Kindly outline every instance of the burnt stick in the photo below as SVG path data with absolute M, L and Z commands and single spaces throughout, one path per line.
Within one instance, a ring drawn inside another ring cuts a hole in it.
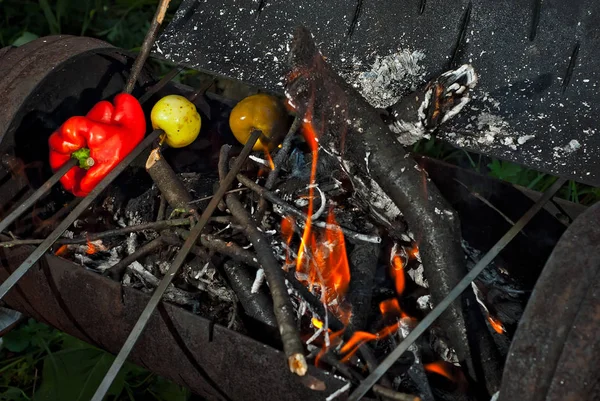
M 159 29 L 162 23 L 171 0 L 160 0 L 148 30 L 146 34 L 137 57 L 136 58 L 133 65 L 125 87 L 123 92 L 131 93 L 135 86 L 138 77 L 148 57 L 156 38 Z
M 228 261 L 224 263 L 224 269 L 230 285 L 236 294 L 247 315 L 271 327 L 277 327 L 277 323 L 273 309 L 273 305 L 269 297 L 263 290 L 256 293 L 252 293 L 252 287 L 254 279 L 246 267 L 239 263 L 232 261 Z
M 55 244 L 63 245 L 64 244 L 81 244 L 90 241 L 118 236 L 146 230 L 153 230 L 158 231 L 172 227 L 189 226 L 191 223 L 189 219 L 175 219 L 171 220 L 163 220 L 115 229 L 97 233 L 88 233 L 84 236 L 73 238 L 63 238 L 56 241 Z M 41 239 L 26 239 L 22 240 L 16 240 L 0 242 L 0 247 L 9 247 L 27 245 L 35 245 L 40 244 L 45 240 Z
M 226 198 L 226 203 L 231 213 L 244 228 L 244 232 L 256 250 L 258 259 L 268 281 L 274 308 L 284 349 L 290 370 L 300 376 L 305 376 L 307 369 L 307 364 L 303 352 L 303 346 L 296 325 L 293 306 L 289 297 L 282 269 L 273 255 L 272 250 L 266 238 L 258 229 L 254 221 L 234 194 L 229 194 Z
M 136 251 L 125 257 L 120 261 L 103 272 L 103 274 L 117 281 L 121 281 L 128 266 L 139 259 L 165 246 L 166 244 L 163 240 L 162 235 L 138 248 Z
M 450 292 L 466 273 L 461 241 L 460 223 L 457 215 L 435 186 L 428 180 L 426 174 L 404 150 L 383 122 L 375 109 L 353 88 L 349 85 L 330 68 L 317 48 L 308 29 L 298 28 L 292 41 L 289 59 L 292 69 L 286 88 L 286 95 L 300 116 L 307 116 L 310 125 L 317 130 L 320 149 L 333 155 L 347 173 L 359 195 L 375 208 L 392 223 L 403 215 L 415 237 L 419 247 L 434 303 L 439 304 Z M 500 362 L 493 357 L 495 348 L 489 332 L 482 330 L 480 338 L 470 338 L 467 328 L 467 302 L 475 298 L 471 291 L 450 305 L 443 315 L 440 323 L 451 340 L 451 344 L 471 377 L 479 379 L 490 393 L 496 392 L 500 381 Z M 472 351 L 469 340 L 476 341 L 477 351 Z M 480 374 L 479 366 L 483 366 L 484 378 Z
M 362 331 L 366 330 L 367 320 L 370 313 L 373 283 L 381 248 L 380 244 L 375 244 L 360 242 L 356 242 L 354 247 L 349 256 L 350 272 L 351 279 L 348 290 L 347 299 L 352 306 L 352 313 L 347 330 L 354 331 L 358 330 Z
M 233 217 L 241 224 L 246 235 L 257 253 L 257 258 L 264 271 L 270 290 L 273 303 L 273 307 L 289 369 L 294 373 L 300 376 L 304 376 L 308 368 L 304 354 L 304 350 L 296 324 L 293 307 L 286 286 L 283 271 L 273 255 L 272 250 L 266 238 L 258 229 L 251 216 L 244 208 L 236 194 L 228 194 L 225 201 Z M 219 164 L 219 178 L 224 177 L 229 153 L 231 146 L 225 145 L 221 148 Z
M 280 198 L 274 193 L 259 185 L 247 177 L 238 173 L 237 180 L 254 192 L 275 204 L 281 207 L 283 214 L 289 214 L 305 222 L 308 218 L 307 214 L 295 208 Z M 381 243 L 381 237 L 359 233 L 349 229 L 335 225 L 328 224 L 322 221 L 312 221 L 312 225 L 320 228 L 339 229 L 344 233 L 345 237 L 360 241 L 375 243 Z
M 143 332 L 148 322 L 167 289 L 172 282 L 210 218 L 216 209 L 218 203 L 227 191 L 234 181 L 237 174 L 241 169 L 246 160 L 260 136 L 260 132 L 253 132 L 244 146 L 240 155 L 234 164 L 229 174 L 224 178 L 215 195 L 202 214 L 198 222 L 193 228 L 190 235 L 181 248 L 170 267 L 144 309 L 129 335 L 120 351 L 96 391 L 91 401 L 102 401 L 109 390 L 113 382 L 137 341 Z
M 182 182 L 162 154 L 158 147 L 151 151 L 145 166 L 146 170 L 152 179 L 156 184 L 161 193 L 165 198 L 168 204 L 174 209 L 178 209 L 186 212 L 190 210 L 189 204 L 192 202 L 192 198 Z

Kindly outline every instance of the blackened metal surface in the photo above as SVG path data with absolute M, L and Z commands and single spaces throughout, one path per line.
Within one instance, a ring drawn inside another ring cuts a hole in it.
M 159 40 L 154 54 L 183 65 L 236 78 L 273 91 L 283 91 L 283 77 L 287 72 L 284 62 L 294 27 L 300 25 L 308 26 L 331 66 L 341 75 L 350 76 L 370 71 L 375 60 L 402 50 L 422 52 L 425 56 L 419 63 L 418 81 L 423 83 L 453 65 L 472 63 L 481 76 L 475 97 L 458 119 L 439 134 L 455 145 L 591 184 L 600 185 L 600 141 L 598 133 L 600 110 L 600 54 L 600 39 L 594 33 L 600 21 L 600 3 L 591 0 L 501 1 L 470 0 L 402 1 L 377 0 L 366 2 L 331 0 L 264 1 L 259 3 L 252 0 L 225 0 L 218 2 L 184 0 L 174 19 Z
M 346 383 L 311 366 L 307 378 L 301 379 L 289 372 L 281 352 L 170 304 L 160 304 L 158 311 L 152 318 L 131 355 L 132 361 L 189 388 L 211 400 L 322 400 Z M 52 255 L 48 255 L 32 268 L 4 299 L 9 306 L 112 353 L 118 352 L 150 296 L 129 288 L 123 288 L 119 284 Z M 33 251 L 31 247 L 0 250 L 0 279 L 1 281 Z M 321 383 L 327 388 L 322 391 L 314 391 L 307 387 L 306 382 Z
M 600 371 L 596 365 L 600 355 L 600 338 L 597 333 L 600 322 L 600 232 L 600 204 L 595 204 L 573 222 L 562 237 L 552 253 L 531 296 L 511 347 L 504 372 L 499 401 L 519 400 L 523 401 L 564 400 L 592 401 L 600 399 Z

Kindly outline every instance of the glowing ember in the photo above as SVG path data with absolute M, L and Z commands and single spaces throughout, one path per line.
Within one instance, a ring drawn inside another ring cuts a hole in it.
M 315 328 L 320 329 L 323 327 L 323 322 L 318 319 L 314 317 L 311 320 L 312 323 Z
M 93 244 L 88 238 L 87 240 L 87 247 L 86 252 L 88 255 L 92 255 L 96 253 L 98 250 L 95 244 Z
M 433 363 L 424 364 L 424 369 L 428 372 L 434 373 L 442 376 L 456 383 L 457 379 L 453 373 L 454 365 L 444 361 L 431 362 Z
M 384 317 L 392 316 L 398 319 L 402 317 L 402 312 L 397 299 L 393 298 L 388 300 L 381 302 L 379 306 L 381 312 Z
M 404 264 L 402 259 L 400 255 L 394 254 L 391 261 L 390 268 L 390 275 L 395 282 L 395 286 L 398 297 L 402 294 L 405 288 Z
M 66 254 L 68 250 L 68 246 L 66 245 L 62 245 L 55 251 L 55 255 L 58 256 L 62 256 Z
M 488 320 L 491 326 L 497 333 L 502 334 L 506 332 L 505 328 L 500 320 L 490 315 L 488 315 Z

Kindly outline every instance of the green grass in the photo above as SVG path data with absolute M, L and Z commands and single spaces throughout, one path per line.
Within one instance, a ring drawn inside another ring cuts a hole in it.
M 3 337 L 0 349 L 0 400 L 21 401 L 86 401 L 90 399 L 114 359 L 112 355 L 41 323 L 30 319 Z M 109 391 L 107 399 L 118 401 L 148 400 L 163 401 L 187 401 L 190 395 L 189 391 L 130 363 L 126 363 L 120 372 Z

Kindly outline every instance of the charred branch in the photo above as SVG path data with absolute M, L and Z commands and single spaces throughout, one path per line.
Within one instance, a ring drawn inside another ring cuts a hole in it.
M 269 326 L 276 327 L 277 323 L 273 310 L 273 306 L 267 294 L 262 291 L 253 292 L 252 289 L 254 279 L 253 276 L 246 267 L 236 262 L 229 261 L 224 264 L 224 270 L 231 286 L 235 292 L 246 314 L 251 317 Z
M 300 376 L 305 376 L 308 367 L 303 353 L 304 351 L 296 325 L 293 306 L 289 297 L 282 270 L 277 262 L 267 239 L 258 229 L 255 223 L 235 194 L 228 194 L 226 198 L 226 204 L 234 218 L 243 226 L 246 235 L 257 253 L 257 258 L 264 271 L 270 290 L 274 309 L 284 350 L 290 370 Z M 223 145 L 220 155 L 221 159 L 226 159 L 231 146 Z M 219 177 L 225 177 L 223 167 L 227 163 L 220 163 Z
M 146 163 L 146 169 L 149 174 L 170 206 L 174 209 L 182 211 L 188 211 L 190 202 L 192 202 L 191 196 L 177 175 L 162 155 L 159 148 L 156 148 L 151 151 Z
M 406 220 L 419 246 L 434 303 L 440 302 L 467 272 L 461 247 L 460 223 L 456 214 L 437 189 L 427 178 L 426 174 L 404 150 L 382 121 L 376 111 L 351 87 L 330 68 L 316 47 L 309 31 L 304 28 L 298 28 L 293 39 L 289 59 L 292 69 L 286 89 L 286 95 L 298 114 L 304 117 L 311 129 L 315 130 L 320 149 L 335 156 L 353 184 L 358 195 L 365 199 L 380 214 L 392 223 L 401 216 Z M 462 297 L 451 305 L 442 316 L 441 325 L 448 334 L 461 362 L 473 378 L 479 377 L 474 360 L 479 358 L 479 351 L 472 351 L 467 341 L 466 297 Z M 440 122 L 447 120 L 445 116 L 440 115 L 439 104 L 433 97 L 420 112 Z M 486 378 L 488 391 L 495 392 L 499 378 Z M 448 110 L 448 118 L 458 111 L 453 108 Z
M 357 242 L 349 256 L 351 280 L 347 298 L 352 306 L 352 313 L 348 329 L 346 330 L 354 331 L 358 330 L 362 331 L 366 330 L 367 321 L 371 308 L 371 302 L 374 276 L 378 261 L 381 247 L 377 244 Z

